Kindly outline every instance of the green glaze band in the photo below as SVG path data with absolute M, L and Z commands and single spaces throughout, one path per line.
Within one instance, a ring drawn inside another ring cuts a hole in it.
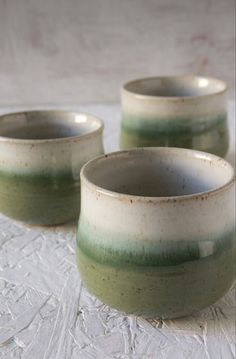
M 101 245 L 98 238 L 91 238 L 90 234 L 84 230 L 83 225 L 79 225 L 77 248 L 77 255 L 78 265 L 85 284 L 92 292 L 106 303 L 125 312 L 149 317 L 157 315 L 163 318 L 186 315 L 192 312 L 192 308 L 199 310 L 218 299 L 231 285 L 234 275 L 235 250 L 234 231 L 207 241 L 200 240 L 178 241 L 157 241 L 151 245 L 143 245 L 146 241 L 140 241 L 140 247 L 137 243 L 130 245 L 122 239 L 125 244 L 118 249 L 115 243 L 120 243 L 119 236 L 115 238 L 109 237 L 109 243 L 114 243 L 113 247 Z M 211 249 L 208 255 L 204 249 L 204 245 Z M 185 311 L 183 314 L 183 302 Z M 184 290 L 188 286 L 188 291 Z
M 99 263 L 115 266 L 155 266 L 159 267 L 164 266 L 172 266 L 195 260 L 198 260 L 207 255 L 220 253 L 226 249 L 234 247 L 234 231 L 231 232 L 217 238 L 207 237 L 209 238 L 177 240 L 163 240 L 159 238 L 150 240 L 144 236 L 135 240 L 124 234 L 108 233 L 101 229 L 96 227 L 96 231 L 88 225 L 84 220 L 80 220 L 77 241 L 78 248 L 87 256 Z
M 30 223 L 39 222 L 44 225 L 62 223 L 71 219 L 78 218 L 80 206 L 80 181 L 73 178 L 72 173 L 38 174 L 17 174 L 2 172 L 0 172 L 0 185 L 1 207 L 1 211 L 9 217 Z
M 216 154 L 223 157 L 227 153 L 229 140 L 227 124 L 227 114 L 222 114 L 212 118 L 186 119 L 175 118 L 163 119 L 158 118 L 153 120 L 137 117 L 127 114 L 123 114 L 123 117 L 121 129 L 121 147 L 125 149 L 127 148 L 138 147 L 164 146 L 173 147 L 192 148 Z
M 80 170 L 85 163 L 95 157 L 104 153 L 102 140 L 103 122 L 95 117 L 90 115 L 76 112 L 48 110 L 44 111 L 39 110 L 7 114 L 0 116 L 0 212 L 14 219 L 37 225 L 49 225 L 62 224 L 69 221 L 78 219 L 80 207 Z
M 81 171 L 81 213 L 79 221 L 77 243 L 77 260 L 81 277 L 87 289 L 108 305 L 127 313 L 148 317 L 173 318 L 189 315 L 212 304 L 225 294 L 234 281 L 235 269 L 235 234 L 234 195 L 235 187 L 233 167 L 221 158 L 207 153 L 177 148 L 156 147 L 120 151 L 99 157 L 87 163 Z

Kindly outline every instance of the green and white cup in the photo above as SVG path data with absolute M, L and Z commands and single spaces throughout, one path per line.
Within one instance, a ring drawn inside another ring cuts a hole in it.
M 60 224 L 78 218 L 80 207 L 80 168 L 89 160 L 104 153 L 102 139 L 103 125 L 102 121 L 90 115 L 63 111 L 33 111 L 4 115 L 0 117 L 0 212 L 14 219 L 34 224 L 47 225 Z
M 81 213 L 79 221 L 77 244 L 78 267 L 85 286 L 105 303 L 124 312 L 149 317 L 174 318 L 191 314 L 214 303 L 228 291 L 234 281 L 235 255 L 235 194 L 234 171 L 230 164 L 217 156 L 197 151 L 175 148 L 147 148 L 118 152 L 97 158 L 87 163 L 81 171 Z
M 132 81 L 125 84 L 122 90 L 122 114 L 121 137 L 121 148 L 126 149 L 136 147 L 147 147 L 158 146 L 177 147 L 193 149 L 204 151 L 224 157 L 227 152 L 229 144 L 229 138 L 227 122 L 227 113 L 226 98 L 227 86 L 223 81 L 212 78 L 193 76 L 181 76 L 177 77 L 162 77 L 146 78 Z

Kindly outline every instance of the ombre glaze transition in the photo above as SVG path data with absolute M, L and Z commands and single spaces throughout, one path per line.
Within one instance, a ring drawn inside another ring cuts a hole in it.
M 229 138 L 227 122 L 227 116 L 226 93 L 227 87 L 225 83 L 217 79 L 192 76 L 182 76 L 178 77 L 162 77 L 142 79 L 126 83 L 122 90 L 122 114 L 121 137 L 121 148 L 125 149 L 134 147 L 161 146 L 189 148 L 209 152 L 224 157 L 227 153 L 229 142 Z
M 63 111 L 34 111 L 0 116 L 0 211 L 11 218 L 34 224 L 49 225 L 63 223 L 78 218 L 80 206 L 80 169 L 87 161 L 103 153 L 102 135 L 103 123 L 99 120 L 89 115 Z
M 82 197 L 77 243 L 78 266 L 85 286 L 105 303 L 124 312 L 149 317 L 173 318 L 188 315 L 213 303 L 221 297 L 231 287 L 234 277 L 235 251 L 235 239 L 234 180 L 233 170 L 227 162 L 215 156 L 194 151 L 169 148 L 153 148 L 116 153 L 91 161 L 83 167 L 81 175 Z

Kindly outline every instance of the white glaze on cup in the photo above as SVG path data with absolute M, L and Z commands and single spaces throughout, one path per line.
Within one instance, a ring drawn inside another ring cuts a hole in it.
M 214 302 L 226 292 L 231 285 L 234 277 L 235 244 L 234 239 L 235 216 L 234 207 L 234 175 L 232 167 L 224 160 L 216 156 L 196 151 L 171 148 L 150 148 L 120 152 L 101 157 L 91 161 L 83 167 L 81 175 L 82 185 L 82 198 L 78 237 L 78 263 L 85 285 L 102 300 L 110 305 L 127 312 L 146 316 L 175 317 L 190 314 Z
M 80 202 L 80 170 L 83 164 L 89 160 L 103 153 L 102 135 L 103 123 L 98 119 L 90 115 L 64 111 L 31 111 L 20 113 L 4 115 L 0 117 L 0 211 L 8 216 L 31 223 L 46 224 L 62 223 L 78 217 Z
M 169 77 L 160 77 L 141 79 L 132 81 L 125 84 L 122 90 L 122 117 L 121 144 L 122 148 L 140 147 L 149 146 L 161 146 L 190 148 L 213 153 L 224 157 L 228 148 L 228 141 L 227 114 L 226 97 L 227 85 L 222 81 L 217 79 L 211 78 L 192 76 L 171 76 Z

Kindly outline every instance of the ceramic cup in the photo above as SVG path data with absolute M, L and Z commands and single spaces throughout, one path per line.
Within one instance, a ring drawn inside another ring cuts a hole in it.
M 231 165 L 219 157 L 198 151 L 175 148 L 146 148 L 118 152 L 97 158 L 87 163 L 81 171 L 81 213 L 79 221 L 77 244 L 78 267 L 86 287 L 105 303 L 124 312 L 149 317 L 173 318 L 188 315 L 213 303 L 226 293 L 232 284 L 234 277 L 235 249 L 234 234 L 235 221 L 234 200 L 234 173 Z
M 5 115 L 0 117 L 0 212 L 14 219 L 34 224 L 49 225 L 63 223 L 78 217 L 80 205 L 80 169 L 87 161 L 103 153 L 102 137 L 103 125 L 102 121 L 90 115 L 63 111 L 33 111 Z
M 224 157 L 227 152 L 229 143 L 227 122 L 226 93 L 227 87 L 225 83 L 217 79 L 211 78 L 192 76 L 184 76 L 180 77 L 160 77 L 141 79 L 129 82 L 125 84 L 122 90 L 122 115 L 121 138 L 121 148 L 126 149 L 134 147 L 145 147 L 156 146 L 179 147 L 193 149 L 209 152 Z

